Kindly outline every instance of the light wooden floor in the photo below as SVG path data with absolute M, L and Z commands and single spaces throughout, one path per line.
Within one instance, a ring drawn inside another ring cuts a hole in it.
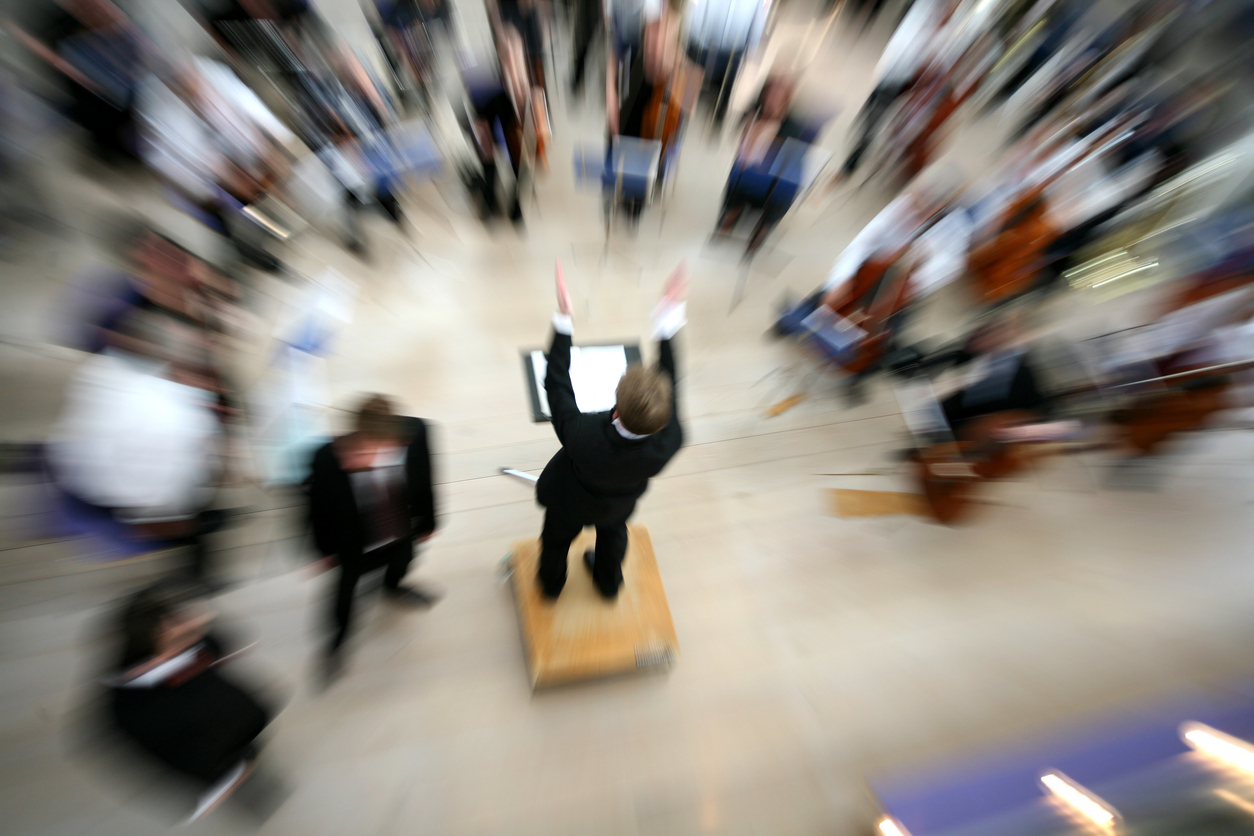
M 830 378 L 782 416 L 763 415 L 804 376 L 792 347 L 765 339 L 778 298 L 814 288 L 842 247 L 888 197 L 871 189 L 802 208 L 758 261 L 734 310 L 738 252 L 706 244 L 732 149 L 690 132 L 664 225 L 656 210 L 604 248 L 597 195 L 575 191 L 568 163 L 572 142 L 599 138 L 601 114 L 556 98 L 557 141 L 524 235 L 502 224 L 485 231 L 446 184 L 451 205 L 427 188 L 412 205 L 426 264 L 381 220 L 370 223 L 374 258 L 363 264 L 317 236 L 297 240 L 287 258 L 306 275 L 331 265 L 362 286 L 353 321 L 326 368 L 336 406 L 348 407 L 361 391 L 384 391 L 433 423 L 442 525 L 413 577 L 442 587 L 447 597 L 430 612 L 404 612 L 366 601 L 347 677 L 324 694 L 312 687 L 311 664 L 327 606 L 325 582 L 298 571 L 291 511 L 256 489 L 240 492 L 254 510 L 221 540 L 221 560 L 245 583 L 219 598 L 224 620 L 262 645 L 240 666 L 284 701 L 267 754 L 294 790 L 264 834 L 865 834 L 873 810 L 863 779 L 1019 739 L 1190 682 L 1214 683 L 1249 666 L 1254 565 L 1248 558 L 1254 489 L 1248 466 L 1254 440 L 1237 433 L 1206 433 L 1166 467 L 1158 492 L 1104 491 L 1105 463 L 1092 456 L 1062 461 L 996 488 L 971 527 L 948 530 L 916 517 L 831 517 L 828 489 L 903 491 L 906 487 L 890 457 L 904 428 L 890 392 L 878 386 L 864 406 L 845 409 Z M 548 339 L 553 258 L 562 257 L 576 303 L 576 337 L 591 341 L 641 336 L 667 270 L 687 256 L 694 272 L 689 324 L 680 341 L 680 397 L 689 443 L 643 498 L 636 519 L 649 527 L 683 655 L 669 676 L 607 681 L 532 695 L 513 606 L 498 563 L 516 541 L 538 535 L 541 516 L 528 487 L 497 473 L 503 465 L 537 472 L 558 447 L 549 426 L 532 424 L 517 351 Z M 148 834 L 165 825 L 66 751 L 71 709 L 87 683 L 100 618 L 115 597 L 162 566 L 160 560 L 86 571 L 72 544 L 39 544 L 6 537 L 0 565 L 0 828 L 10 834 Z M 1 311 L 0 381 L 22 396 L 0 399 L 0 426 L 11 439 L 35 438 L 54 413 L 75 356 L 38 346 L 54 316 L 58 281 L 90 257 L 93 213 L 103 204 L 161 206 L 149 184 L 110 185 L 64 170 L 53 181 L 73 235 L 14 268 Z M 813 77 L 847 109 L 823 143 L 838 152 L 886 32 L 859 42 L 837 27 L 815 57 Z M 995 125 L 974 126 L 954 144 L 973 172 L 998 141 Z M 292 285 L 263 278 L 251 302 L 260 324 L 272 323 Z M 966 299 L 958 291 L 931 302 L 923 328 L 955 330 Z M 25 486 L 5 480 L 4 532 L 19 531 Z M 258 338 L 241 355 L 241 379 L 256 380 L 269 356 Z M 235 833 L 244 827 L 227 813 L 198 824 L 195 832 Z M 804 25 L 781 28 L 773 58 L 808 38 Z M 347 20 L 351 3 L 329 4 Z

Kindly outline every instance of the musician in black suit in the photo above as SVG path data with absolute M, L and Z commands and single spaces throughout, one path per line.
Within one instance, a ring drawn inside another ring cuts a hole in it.
M 1016 312 L 1004 315 L 978 329 L 957 347 L 937 353 L 923 362 L 920 367 L 929 371 L 948 366 L 973 366 L 974 370 L 967 385 L 945 398 L 940 404 L 947 422 L 956 435 L 962 437 L 964 426 L 974 419 L 1002 412 L 1026 412 L 1040 417 L 1049 413 L 1051 398 L 1041 378 L 1039 364 L 1022 334 L 1022 325 Z
M 321 447 L 314 455 L 309 490 L 311 519 L 315 542 L 326 566 L 338 566 L 340 572 L 333 612 L 333 635 L 329 650 L 327 674 L 336 674 L 341 664 L 339 653 L 348 633 L 356 584 L 362 574 L 384 567 L 383 593 L 394 602 L 417 606 L 431 606 L 437 596 L 418 587 L 401 585 L 413 558 L 415 544 L 426 541 L 436 530 L 436 516 L 427 424 L 420 419 L 396 416 L 389 399 L 377 395 L 369 397 L 358 410 L 354 431 Z
M 559 311 L 554 317 L 554 335 L 548 359 L 545 387 L 554 428 L 562 446 L 546 466 L 537 484 L 537 499 L 546 509 L 538 580 L 547 598 L 556 599 L 565 584 L 569 546 L 586 525 L 596 526 L 596 549 L 584 555 L 602 597 L 614 600 L 622 583 L 621 565 L 629 539 L 626 524 L 651 477 L 660 472 L 683 444 L 683 435 L 675 395 L 676 366 L 672 338 L 685 323 L 686 266 L 681 263 L 668 280 L 665 294 L 655 314 L 654 336 L 660 342 L 658 367 L 630 366 L 618 384 L 616 408 L 607 412 L 581 413 L 570 378 L 571 331 L 571 304 L 559 263 L 557 269 Z
M 120 648 L 119 661 L 106 679 L 108 724 L 130 750 L 192 785 L 199 797 L 198 813 L 213 806 L 240 786 L 252 773 L 259 754 L 259 738 L 275 712 L 251 688 L 220 671 L 239 651 L 227 654 L 220 638 L 210 631 L 213 614 L 203 600 L 204 590 L 185 580 L 170 577 L 138 591 L 124 602 L 118 617 Z

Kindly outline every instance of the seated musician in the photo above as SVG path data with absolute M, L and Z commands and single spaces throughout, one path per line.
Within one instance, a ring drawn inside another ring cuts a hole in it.
M 537 166 L 545 167 L 549 130 L 547 107 L 543 91 L 531 78 L 522 37 L 511 25 L 505 24 L 496 33 L 500 74 L 492 82 L 470 92 L 472 119 L 471 130 L 476 151 L 482 170 L 476 186 L 482 201 L 481 208 L 485 216 L 496 215 L 500 209 L 498 197 L 497 133 L 503 138 L 515 181 L 508 202 L 508 217 L 517 224 L 523 221 L 520 199 L 520 188 L 524 158 L 533 150 Z M 533 142 L 534 149 L 527 148 Z
M 849 344 L 825 350 L 851 374 L 849 385 L 851 399 L 858 400 L 863 379 L 879 369 L 895 349 L 895 336 L 905 322 L 908 304 L 960 276 L 965 269 L 970 228 L 968 212 L 954 202 L 952 184 L 942 178 L 910 189 L 891 203 L 858 234 L 839 257 L 822 287 L 801 303 L 785 311 L 774 326 L 778 335 L 813 332 L 813 326 L 806 324 L 810 316 L 824 307 L 843 330 L 856 335 Z
M 940 401 L 944 416 L 956 439 L 966 440 L 982 420 L 994 415 L 1015 413 L 1015 419 L 1006 423 L 1028 423 L 1049 414 L 1051 400 L 1045 389 L 1038 366 L 1027 343 L 1020 317 L 1012 311 L 979 328 L 957 347 L 941 351 L 924 360 L 920 365 L 924 370 L 936 370 L 944 367 L 974 365 L 966 383 Z
M 739 146 L 725 192 L 717 232 L 719 236 L 730 235 L 746 209 L 760 209 L 761 216 L 752 233 L 746 252 L 750 254 L 757 250 L 765 238 L 787 212 L 796 196 L 798 185 L 771 176 L 772 165 L 788 163 L 779 159 L 785 142 L 790 139 L 798 143 L 796 153 L 804 153 L 804 148 L 813 138 L 814 130 L 790 111 L 796 87 L 796 80 L 784 75 L 772 75 L 766 80 L 755 106 L 746 116 Z
M 290 132 L 226 66 L 208 59 L 198 58 L 185 64 L 168 82 L 154 73 L 146 78 L 138 98 L 142 156 L 147 165 L 221 233 L 228 237 L 245 261 L 265 270 L 278 270 L 279 261 L 259 245 L 253 226 L 241 208 L 259 200 L 286 174 L 287 162 L 281 147 L 292 139 Z
M 228 653 L 212 626 L 214 616 L 197 585 L 166 578 L 127 597 L 116 616 L 119 654 L 104 682 L 109 730 L 132 754 L 168 772 L 170 777 L 193 788 L 199 797 L 192 820 L 214 808 L 250 777 L 259 760 L 262 735 L 276 711 L 252 686 L 221 670 L 243 649 Z
M 607 80 L 607 127 L 611 140 L 617 136 L 659 141 L 661 145 L 658 179 L 664 177 L 670 154 L 676 148 L 683 122 L 695 104 L 703 76 L 701 68 L 693 66 L 684 55 L 679 44 L 680 17 L 669 9 L 663 9 L 658 17 L 645 25 L 642 49 L 633 52 L 626 68 L 625 89 L 620 101 L 617 71 L 612 62 Z M 643 197 L 633 196 L 625 199 L 626 207 L 633 218 L 638 217 L 644 202 Z

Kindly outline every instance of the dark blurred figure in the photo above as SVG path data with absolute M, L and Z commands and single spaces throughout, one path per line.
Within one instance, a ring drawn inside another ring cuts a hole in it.
M 660 18 L 666 10 L 669 0 L 606 0 L 603 8 L 607 37 L 607 93 L 611 90 L 616 102 L 623 94 L 623 85 L 626 80 L 627 68 L 633 61 L 643 45 L 645 27 Z
M 325 38 L 327 34 L 325 26 L 308 0 L 185 0 L 185 3 L 219 45 L 231 53 L 252 64 L 272 62 L 280 68 L 286 61 L 282 55 L 282 43 L 294 44 L 303 37 L 314 34 Z
M 677 13 L 665 7 L 658 18 L 645 25 L 641 49 L 633 51 L 626 69 L 621 100 L 618 95 L 619 85 L 617 77 L 607 82 L 607 124 L 610 141 L 607 145 L 607 158 L 613 149 L 613 136 L 630 137 L 660 143 L 656 181 L 663 182 L 670 168 L 687 118 L 694 106 L 702 81 L 702 70 L 691 63 L 682 52 L 679 41 L 681 21 Z M 646 196 L 635 194 L 624 198 L 626 208 L 632 218 L 639 218 Z
M 1087 41 L 1079 52 L 1061 66 L 1048 81 L 1035 106 L 1017 129 L 1016 137 L 1025 135 L 1071 97 L 1083 92 L 1095 97 L 1127 81 L 1143 74 L 1158 58 L 1152 48 L 1166 33 L 1170 25 L 1179 18 L 1185 7 L 1181 0 L 1145 0 L 1130 7 L 1120 18 Z M 1082 42 L 1089 34 L 1083 31 L 1076 39 Z
M 441 35 L 452 38 L 452 19 L 447 0 L 374 0 L 377 17 L 377 38 L 395 76 L 398 91 L 405 95 L 412 91 L 423 104 L 429 103 L 431 93 L 430 86 L 435 73 L 436 45 Z
M 989 100 L 989 107 L 1003 103 L 1037 72 L 1066 44 L 1068 38 L 1084 15 L 1086 5 L 1078 0 L 1057 0 L 1037 19 L 1031 21 L 1039 26 L 1035 41 L 1022 44 L 1019 48 L 1031 50 L 1020 66 Z M 1030 33 L 1020 33 L 1022 39 Z
M 488 219 L 504 210 L 515 224 L 522 224 L 521 193 L 525 179 L 534 175 L 535 167 L 546 168 L 549 125 L 544 91 L 530 75 L 522 38 L 511 25 L 506 25 L 496 33 L 497 56 L 493 72 L 466 80 L 471 116 L 469 128 L 480 167 L 468 185 L 478 198 L 482 216 Z M 503 208 L 500 201 L 499 146 L 503 143 L 514 180 Z
M 789 179 L 790 169 L 799 172 L 807 147 L 814 138 L 815 130 L 791 111 L 796 84 L 792 78 L 771 75 L 767 80 L 753 109 L 747 115 L 736 157 L 725 191 L 722 210 L 717 227 L 717 235 L 730 235 L 746 208 L 759 210 L 761 214 L 748 243 L 747 252 L 754 253 L 791 207 L 799 186 L 799 178 Z M 788 155 L 796 159 L 781 159 L 781 155 Z
M 332 636 L 326 651 L 323 672 L 328 682 L 340 674 L 343 667 L 342 649 L 350 628 L 356 587 L 361 576 L 384 568 L 383 588 L 387 598 L 402 605 L 430 607 L 439 597 L 417 586 L 401 584 L 413 559 L 416 544 L 427 541 L 436 530 L 435 501 L 427 424 L 422 419 L 398 417 L 388 399 L 377 395 L 367 398 L 357 412 L 353 432 L 325 445 L 314 454 L 309 484 L 310 512 L 315 543 L 325 567 L 339 567 L 332 617 Z
M 1041 379 L 1042 364 L 1030 350 L 1019 312 L 1009 312 L 980 327 L 958 345 L 940 350 L 919 363 L 919 370 L 933 374 L 950 367 L 970 368 L 969 378 L 962 388 L 943 399 L 941 405 L 944 416 L 955 437 L 961 440 L 967 438 L 977 419 L 986 419 L 990 416 L 1014 413 L 1018 423 L 1040 420 L 1049 414 L 1051 399 Z
M 545 53 L 544 18 L 539 0 L 487 0 L 489 17 L 496 39 L 501 40 L 505 27 L 512 27 L 521 38 L 528 76 L 536 87 L 547 90 L 544 62 Z
M 725 117 L 737 77 L 747 54 L 756 49 L 761 41 L 772 6 L 772 0 L 706 0 L 687 5 L 686 37 L 688 58 L 705 69 L 704 88 L 714 99 L 713 116 L 716 126 L 721 126 Z
M 142 35 L 120 9 L 108 0 L 58 0 L 50 3 L 32 3 L 27 6 L 24 20 L 7 22 L 16 38 L 57 71 L 60 79 L 73 104 L 72 118 L 90 134 L 94 151 L 105 161 L 117 162 L 136 158 L 137 150 L 134 129 L 134 108 L 137 89 L 146 67 Z
M 199 797 L 190 819 L 201 818 L 241 787 L 253 772 L 259 753 L 258 740 L 274 713 L 251 692 L 220 673 L 221 667 L 233 657 L 210 631 L 213 615 L 195 586 L 182 581 L 163 580 L 134 594 L 125 602 L 117 619 L 122 651 L 107 682 L 111 724 L 133 748 L 171 772 L 179 781 L 192 783 Z
M 138 104 L 145 162 L 193 209 L 193 215 L 228 238 L 245 262 L 272 272 L 280 267 L 279 260 L 263 247 L 264 233 L 242 210 L 261 199 L 284 178 L 288 168 L 282 145 L 292 134 L 226 66 L 206 58 L 195 58 L 167 81 L 154 74 L 146 78 Z
M 42 182 L 42 151 L 52 126 L 51 112 L 20 84 L 16 74 L 11 72 L 0 61 L 0 259 L 6 255 L 9 247 L 24 233 L 37 230 L 52 231 L 58 227 L 57 213 Z
M 572 94 L 577 94 L 582 90 L 586 71 L 588 55 L 598 37 L 605 29 L 603 0 L 572 0 L 572 13 L 574 17 L 574 36 L 571 83 Z
M 846 0 L 846 7 L 849 13 L 854 19 L 861 18 L 862 22 L 860 29 L 863 31 L 874 24 L 884 5 L 885 0 Z M 912 3 L 926 2 L 926 0 L 907 0 L 907 7 Z M 834 5 L 835 0 L 828 0 L 829 8 Z
M 861 109 L 855 121 L 856 138 L 838 176 L 847 177 L 854 174 L 875 138 L 884 119 L 897 101 L 921 80 L 937 47 L 938 34 L 958 7 L 958 0 L 915 0 L 888 43 L 875 71 L 876 80 L 874 89 Z

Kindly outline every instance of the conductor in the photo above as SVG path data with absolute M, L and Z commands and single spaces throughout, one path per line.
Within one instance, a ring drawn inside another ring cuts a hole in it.
M 596 526 L 596 547 L 583 555 L 602 597 L 614 601 L 622 583 L 622 563 L 628 543 L 627 522 L 651 478 L 662 470 L 683 444 L 683 432 L 678 415 L 673 337 L 686 323 L 687 269 L 682 261 L 668 279 L 663 295 L 653 315 L 654 336 L 660 349 L 657 367 L 631 364 L 617 385 L 614 410 L 595 413 L 580 412 L 570 377 L 572 306 L 559 261 L 556 268 L 558 311 L 553 317 L 554 334 L 548 360 L 545 385 L 553 426 L 562 446 L 545 467 L 537 484 L 537 501 L 546 508 L 538 580 L 547 599 L 555 600 L 565 586 L 569 546 L 587 525 Z

